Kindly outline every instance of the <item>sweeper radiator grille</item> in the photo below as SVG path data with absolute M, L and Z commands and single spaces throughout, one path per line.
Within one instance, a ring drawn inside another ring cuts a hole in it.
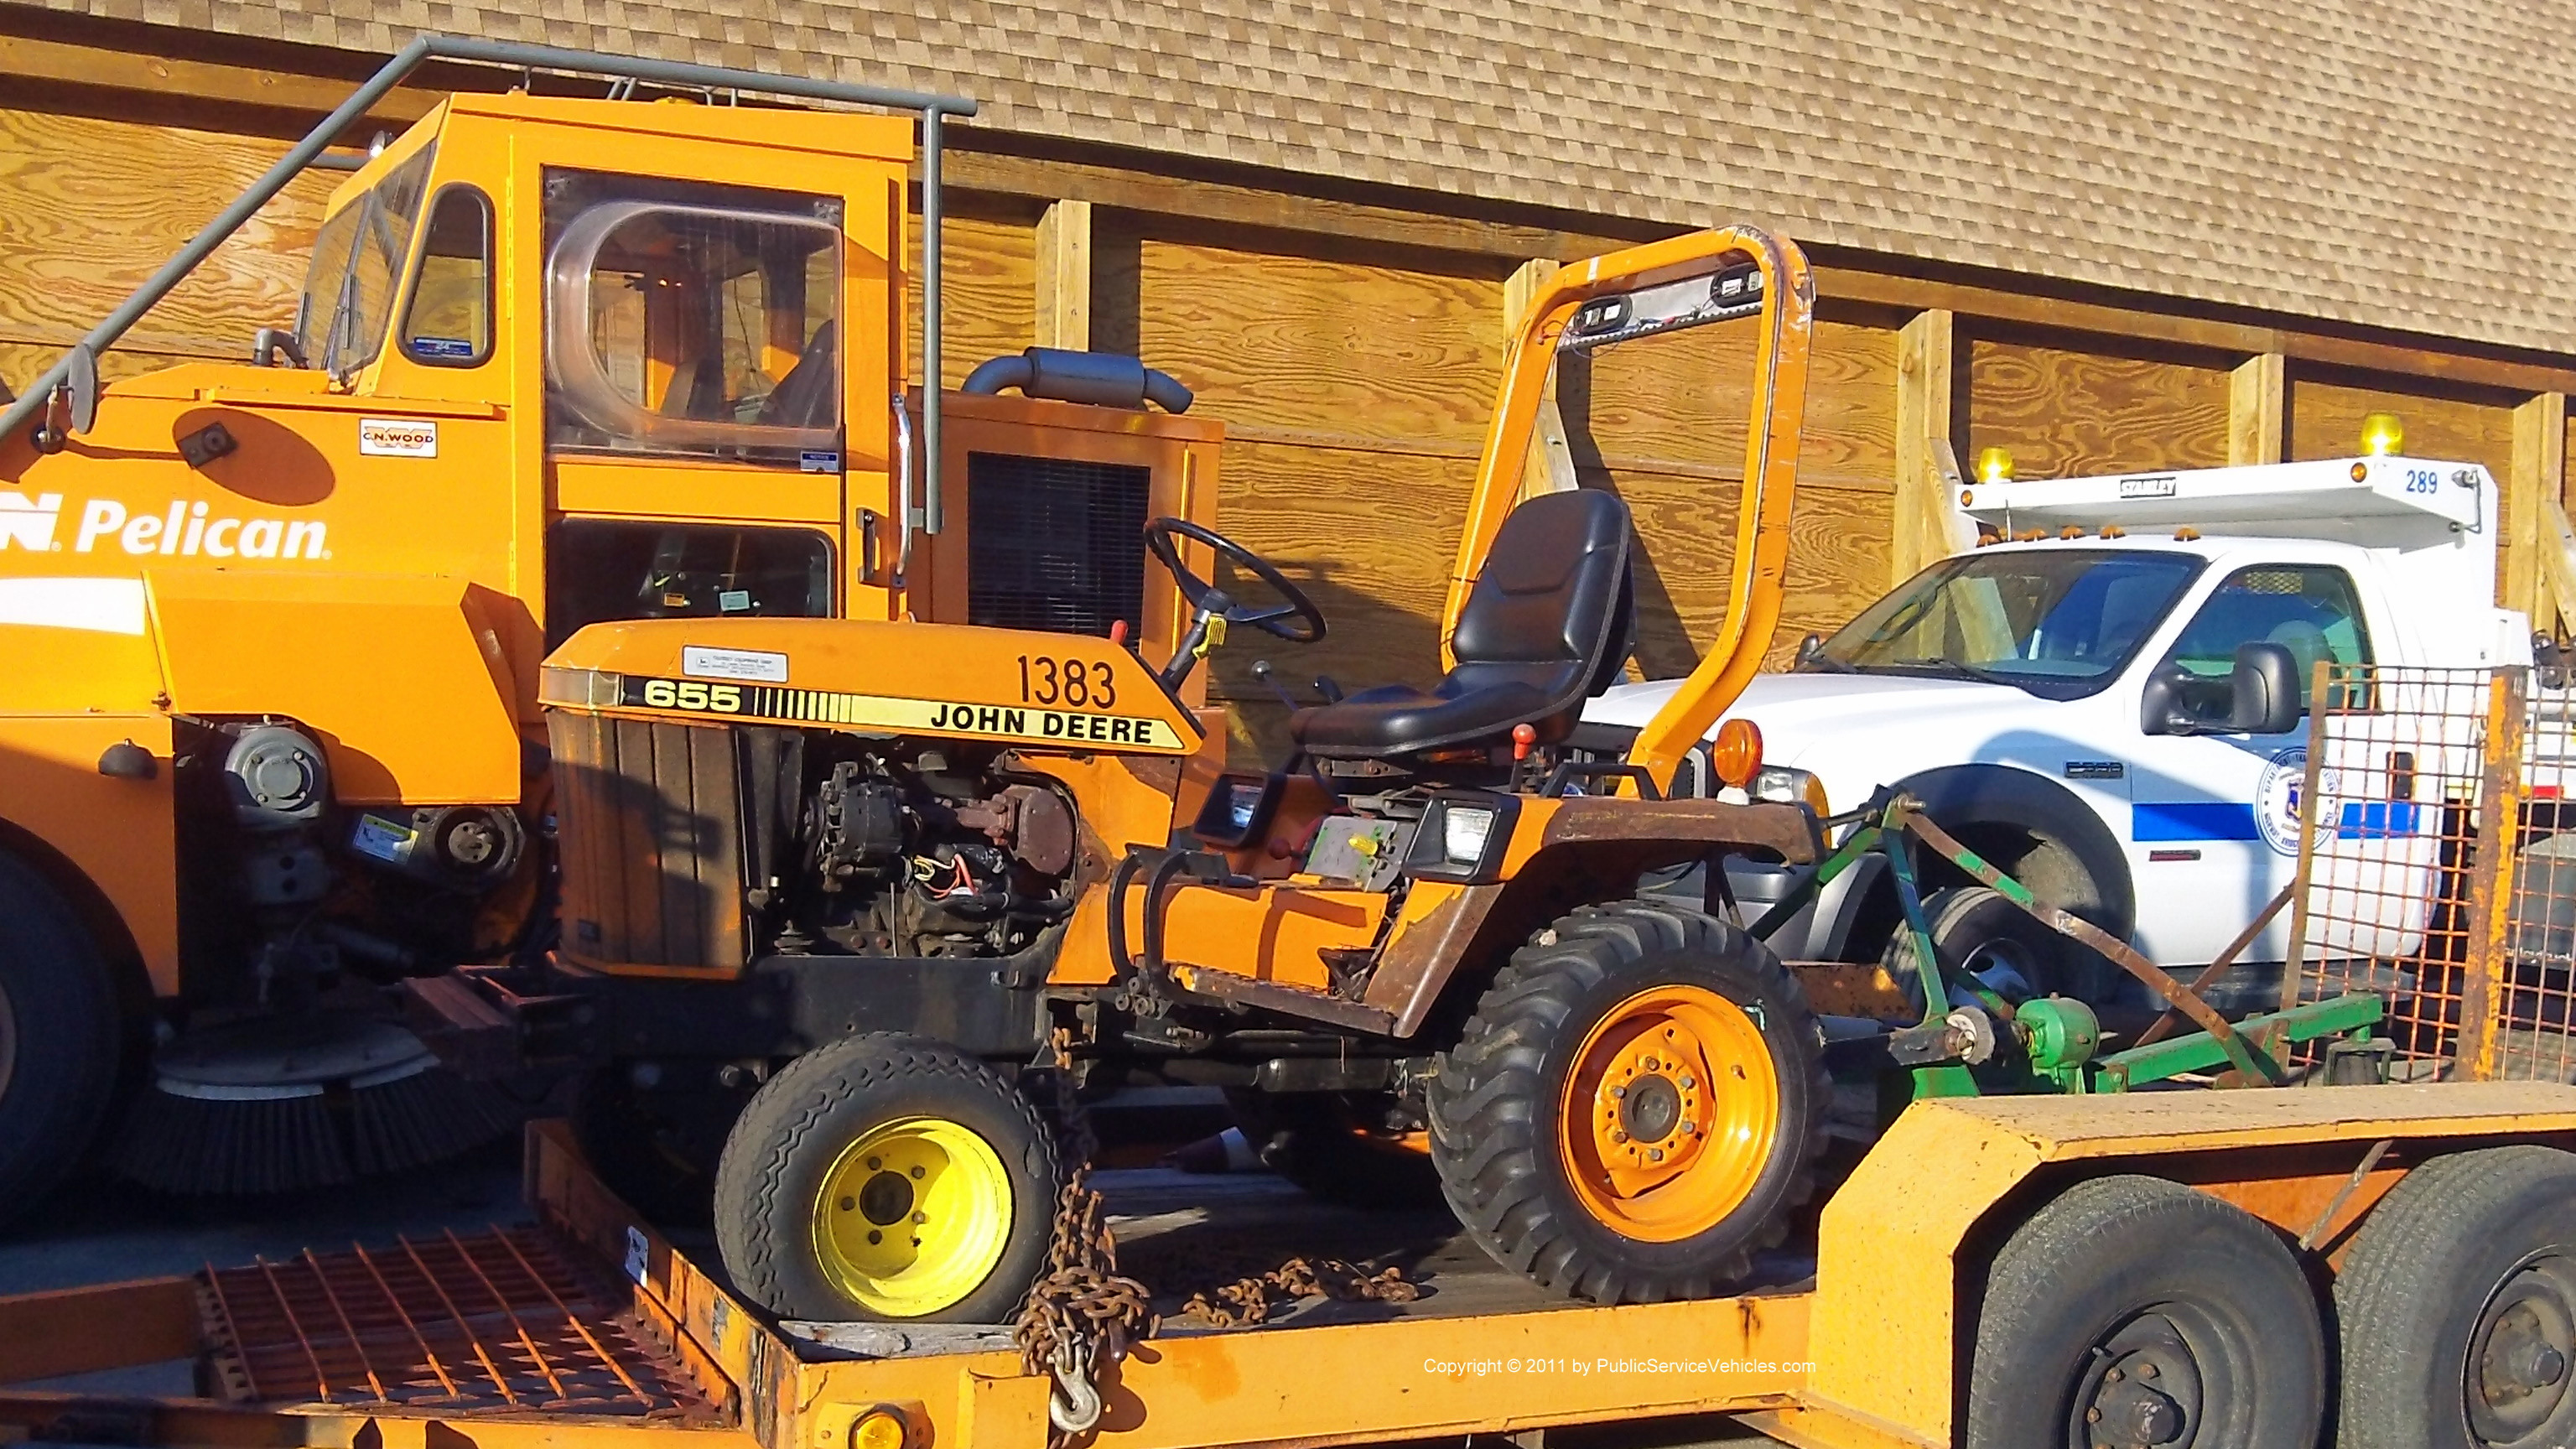
M 1106 636 L 1115 620 L 1141 626 L 1144 570 L 1143 532 L 1152 477 L 1148 467 L 977 451 L 968 455 L 968 623 L 980 626 Z
M 197 1294 L 217 1380 L 231 1400 L 437 1407 L 452 1412 L 535 1410 L 668 1420 L 711 1421 L 716 1413 L 678 1367 L 639 1333 L 632 1314 L 609 1306 L 623 1295 L 589 1282 L 543 1232 L 519 1228 L 361 1248 L 200 1274 Z
M 549 710 L 548 721 L 560 825 L 565 947 L 575 959 L 599 963 L 736 969 L 746 962 L 739 790 L 734 735 L 731 730 Z

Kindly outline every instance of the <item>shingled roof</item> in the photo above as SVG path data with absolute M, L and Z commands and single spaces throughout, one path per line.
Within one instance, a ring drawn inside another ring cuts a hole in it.
M 985 103 L 981 125 L 1671 224 L 1749 216 L 1804 238 L 1905 256 L 2561 353 L 2576 351 L 2576 53 L 2566 5 L 2490 0 L 1697 0 L 1599 9 L 1527 0 L 1090 0 L 1078 5 L 950 0 L 41 0 L 51 8 L 386 53 L 423 28 L 962 91 Z

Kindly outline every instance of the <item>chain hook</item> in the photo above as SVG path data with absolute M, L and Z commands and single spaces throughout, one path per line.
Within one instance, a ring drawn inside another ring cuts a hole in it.
M 1049 1399 L 1049 1422 L 1058 1431 L 1069 1436 L 1085 1433 L 1097 1426 L 1104 1413 L 1104 1400 L 1090 1378 L 1090 1348 L 1079 1339 L 1069 1339 L 1059 1344 L 1048 1363 L 1055 1383 Z

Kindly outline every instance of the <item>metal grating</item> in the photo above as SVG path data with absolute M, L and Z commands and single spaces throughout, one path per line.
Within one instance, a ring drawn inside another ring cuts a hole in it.
M 2383 1032 L 2395 1046 L 2394 1075 L 2411 1080 L 2446 1078 L 2576 1079 L 2576 810 L 2564 805 L 2576 778 L 2576 698 L 2557 671 L 2414 668 L 2320 665 L 2320 695 L 2327 703 L 2313 722 L 2297 929 L 2301 992 L 2312 999 L 2345 991 L 2377 991 L 2388 1001 Z
M 611 1309 L 540 1230 L 518 1228 L 420 1241 L 402 1238 L 395 1247 L 302 1257 L 199 1274 L 198 1294 L 217 1381 L 233 1401 L 435 1406 L 461 1412 L 530 1409 L 658 1419 L 712 1420 L 715 1412 L 684 1374 L 638 1333 L 631 1313 Z
M 1152 478 L 1148 467 L 973 451 L 968 456 L 968 623 L 981 626 L 1106 636 L 1116 620 L 1141 625 L 1144 567 L 1143 533 Z

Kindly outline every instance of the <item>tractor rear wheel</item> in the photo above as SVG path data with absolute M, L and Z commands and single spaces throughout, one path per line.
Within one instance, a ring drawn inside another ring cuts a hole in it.
M 1796 981 L 1769 950 L 1717 918 L 1676 904 L 1638 900 L 1576 910 L 1517 952 L 1484 993 L 1457 1046 L 1442 1055 L 1429 1094 L 1433 1157 L 1449 1202 L 1478 1242 L 1500 1260 L 1559 1292 L 1606 1304 L 1706 1297 L 1747 1274 L 1752 1252 L 1777 1242 L 1813 1188 L 1829 1093 L 1818 1028 Z
M 2228 1446 L 2311 1446 L 2319 1439 L 2325 1396 L 2324 1344 L 2315 1295 L 2294 1256 L 2270 1227 L 2226 1202 L 2169 1180 L 2123 1174 L 2072 1185 L 2016 1229 L 1994 1257 L 1977 1319 L 1964 1444 L 1970 1449 L 2096 1449 L 2099 1445 Z
M 0 1221 L 36 1204 L 77 1163 L 91 1143 L 113 1095 L 119 1056 L 120 1024 L 112 985 L 94 944 L 71 910 L 42 878 L 13 859 L 0 855 Z
M 844 1039 L 799 1057 L 761 1088 L 732 1129 L 716 1173 L 715 1218 L 719 1251 L 737 1286 L 787 1318 L 991 1322 L 1004 1321 L 1045 1265 L 1059 1183 L 1055 1140 L 1031 1103 L 993 1067 L 946 1044 L 880 1032 Z
M 2341 1442 L 2348 1449 L 2468 1449 L 2472 1446 L 2558 1446 L 2576 1443 L 2576 1154 L 2537 1145 L 2516 1145 L 2438 1156 L 2409 1172 L 2365 1217 L 2335 1286 L 2343 1359 Z
M 1438 1207 L 1442 1201 L 1440 1181 L 1422 1132 L 1400 1133 L 1387 1127 L 1386 1116 L 1397 1104 L 1387 1093 L 1270 1093 L 1247 1089 L 1229 1089 L 1225 1095 L 1239 1128 L 1264 1166 L 1319 1200 L 1367 1211 Z

